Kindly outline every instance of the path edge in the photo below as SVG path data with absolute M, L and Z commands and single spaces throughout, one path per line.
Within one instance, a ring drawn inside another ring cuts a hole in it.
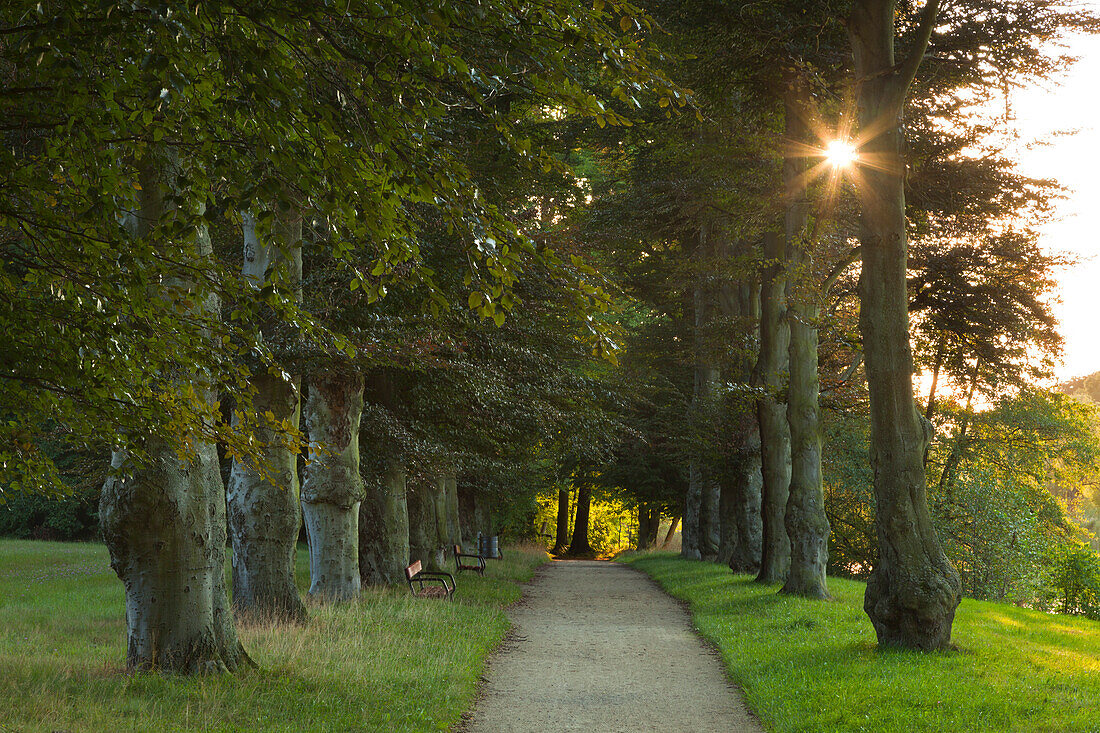
M 520 584 L 521 594 L 518 599 L 503 607 L 509 625 L 507 631 L 501 639 L 489 652 L 485 659 L 485 663 L 479 675 L 476 687 L 468 708 L 464 710 L 456 724 L 448 729 L 452 733 L 467 733 L 478 703 L 485 697 L 488 679 L 487 674 L 494 657 L 516 642 L 516 627 L 511 617 L 510 611 L 523 606 L 527 601 L 528 596 L 527 591 L 528 587 L 539 581 L 549 568 L 557 560 L 551 559 L 536 568 L 531 578 Z
M 733 679 L 732 672 L 726 663 L 717 644 L 712 640 L 706 637 L 697 626 L 694 613 L 689 602 L 674 596 L 663 588 L 652 576 L 628 563 L 613 561 L 617 565 L 624 567 L 643 576 L 658 591 L 678 604 L 687 616 L 692 633 L 702 644 L 708 653 L 716 659 L 722 671 L 726 683 L 737 695 L 741 700 L 745 710 L 752 719 L 757 723 L 761 730 L 768 730 L 760 716 L 749 704 L 746 696 L 741 685 Z

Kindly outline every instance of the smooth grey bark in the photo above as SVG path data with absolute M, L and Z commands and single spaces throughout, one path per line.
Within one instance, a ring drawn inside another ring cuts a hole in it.
M 806 157 L 787 154 L 784 161 L 786 261 L 788 295 L 789 347 L 789 375 L 785 418 L 789 426 L 790 471 L 788 498 L 785 509 L 785 524 L 789 545 L 789 572 L 781 593 L 821 599 L 829 598 L 826 576 L 828 553 L 829 524 L 824 507 L 824 492 L 821 466 L 822 446 L 819 404 L 818 347 L 817 323 L 819 316 L 817 295 L 809 286 L 813 272 L 811 257 L 816 235 L 809 231 L 810 205 L 805 183 Z M 801 79 L 789 78 L 784 97 L 786 118 L 785 134 L 788 141 L 811 144 L 810 117 L 810 96 Z
M 304 622 L 307 614 L 294 580 L 296 545 L 302 522 L 299 492 L 298 446 L 291 445 L 272 428 L 265 426 L 257 429 L 256 437 L 261 445 L 263 472 L 246 462 L 234 460 L 228 484 L 228 512 L 233 551 L 233 606 L 237 612 L 284 622 Z M 302 223 L 300 212 L 276 215 L 273 238 L 257 237 L 256 221 L 249 213 L 244 215 L 244 261 L 242 273 L 259 288 L 278 270 L 296 288 L 300 288 Z M 270 413 L 275 422 L 286 422 L 297 431 L 300 423 L 300 379 L 296 376 L 285 379 L 260 367 L 249 379 L 255 391 L 251 408 L 259 415 Z
M 555 543 L 551 554 L 560 555 L 567 551 L 569 539 L 570 509 L 570 492 L 568 487 L 558 489 L 558 504 L 556 522 Z
M 386 585 L 404 581 L 404 568 L 409 564 L 410 550 L 410 534 L 407 498 L 406 470 L 398 460 L 392 459 L 386 461 L 381 475 L 371 477 L 364 482 L 365 495 L 359 510 L 359 564 L 361 583 L 369 585 Z
M 864 139 L 859 151 L 860 159 L 873 160 L 874 165 L 861 165 L 857 178 L 861 212 L 860 322 L 870 399 L 871 431 L 870 450 L 876 506 L 876 530 L 880 554 L 866 587 L 864 607 L 874 626 L 880 646 L 932 650 L 949 648 L 954 613 L 961 599 L 961 580 L 944 553 L 931 521 L 927 500 L 924 454 L 931 437 L 931 426 L 920 418 L 913 395 L 906 280 L 907 255 L 903 139 L 900 120 L 906 96 L 936 22 L 939 0 L 927 0 L 907 59 L 894 61 L 895 0 L 855 0 L 848 26 L 853 49 L 857 112 Z
M 763 271 L 760 300 L 759 351 L 754 382 L 763 388 L 763 394 L 757 401 L 757 417 L 760 439 L 762 486 L 762 536 L 761 559 L 757 580 L 766 583 L 782 583 L 787 579 L 791 549 L 785 523 L 785 514 L 791 477 L 791 438 L 786 415 L 786 402 L 781 398 L 787 386 L 790 330 L 787 318 L 786 285 L 787 241 L 776 233 L 769 233 L 764 236 L 763 257 L 767 265 Z
M 310 440 L 309 455 L 302 486 L 302 509 L 309 542 L 311 583 L 309 595 L 333 601 L 347 600 L 359 594 L 361 584 L 359 564 L 359 509 L 364 493 L 360 472 L 359 429 L 363 406 L 363 376 L 359 373 L 330 367 L 311 373 L 305 408 L 306 423 Z
M 181 461 L 172 447 L 153 439 L 145 447 L 151 461 L 139 467 L 130 466 L 127 455 L 116 451 L 111 458 L 114 471 L 103 487 L 99 506 L 102 531 L 113 569 L 125 586 L 127 650 L 127 669 L 190 673 L 231 671 L 252 663 L 238 639 L 224 584 L 226 533 L 225 495 L 215 444 L 197 440 L 191 454 Z M 174 178 L 175 165 L 148 161 L 139 172 L 140 189 L 134 225 L 138 237 L 153 234 L 166 210 L 165 194 L 169 180 Z M 209 405 L 216 399 L 206 374 L 180 375 L 180 381 L 187 380 Z M 199 260 L 210 258 L 212 249 L 208 233 L 200 229 L 195 239 L 193 256 Z M 173 298 L 173 291 L 189 289 L 185 281 L 168 281 L 162 287 L 162 298 Z M 218 312 L 217 299 L 212 296 L 199 306 L 209 314 Z

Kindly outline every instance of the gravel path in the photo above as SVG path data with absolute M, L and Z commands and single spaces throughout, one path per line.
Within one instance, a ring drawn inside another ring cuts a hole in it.
M 524 600 L 509 612 L 514 627 L 511 642 L 491 658 L 485 687 L 464 730 L 468 733 L 500 733 L 508 731 L 584 731 L 592 733 L 615 731 L 764 731 L 746 710 L 739 693 L 728 681 L 718 657 L 693 634 L 687 612 L 644 575 L 615 562 L 559 561 L 546 566 L 525 590 Z

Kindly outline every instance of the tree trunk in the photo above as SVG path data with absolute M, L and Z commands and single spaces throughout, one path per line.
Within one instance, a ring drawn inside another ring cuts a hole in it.
M 363 482 L 360 475 L 359 444 L 359 428 L 363 405 L 363 376 L 358 372 L 346 373 L 330 369 L 312 374 L 305 408 L 311 455 L 306 465 L 302 490 L 303 513 L 309 541 L 311 582 L 310 595 L 336 601 L 349 599 L 358 595 L 361 583 L 359 565 L 359 509 L 363 496 Z
M 637 507 L 638 517 L 638 533 L 637 550 L 650 550 L 656 547 L 658 536 L 661 514 L 659 509 L 648 504 L 642 503 Z
M 590 556 L 594 554 L 589 542 L 589 521 L 591 498 L 591 486 L 582 483 L 578 490 L 575 522 L 569 549 L 567 554 L 574 557 L 583 556 Z
M 694 380 L 691 412 L 696 445 L 689 471 L 689 499 L 692 511 L 684 513 L 685 530 L 691 542 L 685 544 L 692 556 L 707 561 L 717 561 L 720 551 L 721 527 L 720 499 L 721 491 L 716 469 L 719 463 L 717 446 L 719 369 L 714 365 L 712 324 L 717 291 L 711 284 L 715 246 L 718 240 L 713 234 L 711 225 L 704 223 L 697 229 L 694 255 L 696 271 L 693 292 Z M 687 528 L 689 514 L 692 520 L 690 533 Z
M 762 553 L 762 524 L 761 517 L 762 481 L 760 440 L 755 421 L 750 420 L 743 435 L 741 444 L 734 459 L 734 471 L 726 491 L 730 503 L 725 511 L 733 516 L 733 528 L 732 545 L 729 551 L 728 567 L 735 572 L 755 574 L 759 571 Z
M 423 479 L 414 483 L 408 494 L 409 536 L 409 562 L 421 561 L 426 569 L 441 569 L 443 565 L 442 553 L 444 546 L 440 539 L 439 518 L 438 512 L 440 488 L 438 479 Z
M 215 445 L 204 441 L 197 442 L 191 455 L 181 462 L 174 449 L 156 440 L 146 445 L 150 462 L 127 471 L 128 457 L 116 451 L 111 460 L 116 472 L 104 484 L 99 507 L 103 537 L 111 557 L 111 565 L 125 587 L 128 669 L 189 673 L 231 671 L 251 662 L 238 639 L 224 584 L 226 533 L 225 495 Z M 147 165 L 141 170 L 136 234 L 148 236 L 165 212 L 164 194 L 174 166 Z M 210 405 L 216 400 L 205 374 L 192 375 L 192 386 Z M 208 233 L 202 230 L 196 236 L 194 256 L 200 260 L 209 258 L 212 250 Z M 208 314 L 218 312 L 217 299 L 211 298 L 202 306 Z M 187 283 L 165 283 L 186 289 Z
M 449 550 L 451 545 L 463 546 L 463 536 L 459 511 L 459 499 L 457 489 L 457 477 L 449 474 L 446 478 L 446 511 L 448 536 L 446 544 Z
M 704 468 L 703 473 L 705 478 L 702 488 L 700 516 L 700 528 L 699 539 L 700 559 L 710 562 L 716 562 L 719 558 L 721 539 L 721 483 L 713 477 L 713 469 Z
M 729 469 L 723 474 L 720 503 L 721 525 L 721 544 L 718 561 L 739 573 L 757 573 L 760 567 L 762 548 L 762 519 L 761 515 L 762 487 L 760 435 L 752 400 L 740 400 L 724 408 L 735 418 L 731 423 L 733 448 L 729 461 Z M 724 285 L 720 304 L 726 317 L 743 325 L 742 342 L 733 344 L 734 350 L 739 356 L 735 359 L 728 380 L 746 385 L 752 380 L 758 349 L 755 331 L 760 317 L 760 287 L 753 282 Z M 737 256 L 744 241 L 729 251 L 730 256 Z
M 410 561 L 410 525 L 407 498 L 406 471 L 399 461 L 392 459 L 386 461 L 384 474 L 365 483 L 366 494 L 359 510 L 359 566 L 362 584 L 386 585 L 404 581 L 404 570 Z
M 932 423 L 933 417 L 935 413 L 935 402 L 937 394 L 938 382 L 946 350 L 945 340 L 941 339 L 938 345 L 932 375 L 932 380 L 927 401 L 925 415 L 925 419 Z
M 670 544 L 680 524 L 681 520 L 678 516 L 671 521 L 669 529 L 664 539 L 660 545 L 661 549 L 667 548 Z
M 783 238 L 773 233 L 764 236 L 763 257 L 768 264 L 763 275 L 760 299 L 761 307 L 759 349 L 755 380 L 766 392 L 757 402 L 757 418 L 759 427 L 762 483 L 762 542 L 760 567 L 757 580 L 766 583 L 780 583 L 786 579 L 790 562 L 790 546 L 784 521 L 791 475 L 791 440 L 785 411 L 787 406 L 779 398 L 786 386 L 790 335 L 787 319 L 785 260 L 787 249 Z
M 790 548 L 789 573 L 781 593 L 821 599 L 829 598 L 826 577 L 829 525 L 824 508 L 824 492 L 821 468 L 822 446 L 819 406 L 817 296 L 809 285 L 813 272 L 811 255 L 816 236 L 808 230 L 810 207 L 805 184 L 806 157 L 792 152 L 785 156 L 783 171 L 786 200 L 785 224 L 787 269 L 789 340 L 789 374 L 786 416 L 790 437 L 790 466 L 788 499 L 785 509 L 785 526 Z M 801 79 L 790 78 L 784 95 L 787 141 L 811 145 L 810 116 L 810 96 Z
M 569 536 L 570 492 L 568 488 L 559 488 L 555 541 L 551 554 L 558 555 L 564 554 L 568 548 Z
M 448 486 L 451 480 L 447 472 L 435 477 L 434 510 L 436 533 L 435 539 L 436 553 L 435 566 L 439 569 L 444 569 L 446 556 L 449 550 L 450 534 L 448 527 Z
M 262 456 L 268 475 L 264 476 L 250 465 L 234 459 L 228 486 L 228 509 L 233 552 L 233 605 L 236 611 L 263 618 L 289 622 L 303 622 L 307 615 L 294 580 L 296 546 L 301 524 L 301 510 L 299 500 L 298 447 L 285 444 L 270 426 L 258 429 L 257 440 L 263 445 Z M 284 267 L 286 276 L 293 284 L 301 281 L 301 217 L 295 212 L 290 220 L 277 217 L 273 241 L 257 238 L 255 219 L 246 214 L 244 218 L 244 275 L 259 287 L 266 281 L 268 270 Z M 299 378 L 284 379 L 261 369 L 250 378 L 256 391 L 252 407 L 257 414 L 269 414 L 277 422 L 285 422 L 298 429 L 300 414 Z
M 701 472 L 698 458 L 693 458 L 689 464 L 689 477 L 682 515 L 681 546 L 680 554 L 683 558 L 696 560 L 701 559 L 700 546 L 700 518 L 702 498 L 702 483 Z
M 938 0 L 927 0 L 911 57 L 896 65 L 894 57 L 895 0 L 855 0 L 849 25 L 854 54 L 859 120 L 865 139 L 859 151 L 860 158 L 874 163 L 860 166 L 857 178 L 861 209 L 861 251 L 862 255 L 860 324 L 871 407 L 871 462 L 873 470 L 879 557 L 867 584 L 864 606 L 882 646 L 931 650 L 948 648 L 954 615 L 961 598 L 960 577 L 945 556 L 932 525 L 927 502 L 924 454 L 931 437 L 930 425 L 919 416 L 912 389 L 912 359 L 909 341 L 906 278 L 907 251 L 904 182 L 905 167 L 900 116 L 907 91 L 935 23 Z

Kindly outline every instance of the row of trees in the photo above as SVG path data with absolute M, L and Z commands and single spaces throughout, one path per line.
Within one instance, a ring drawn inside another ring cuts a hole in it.
M 1044 298 L 1053 260 L 1038 253 L 1034 232 L 1004 223 L 1044 206 L 1050 187 L 1018 177 L 999 153 L 967 154 L 985 132 L 956 116 L 968 96 L 1057 67 L 1043 45 L 1065 26 L 1092 28 L 1093 18 L 1030 2 L 987 0 L 912 8 L 887 0 L 807 3 L 511 3 L 507 2 L 206 4 L 183 10 L 159 3 L 16 3 L 0 11 L 4 160 L 0 318 L 9 335 L 1 362 L 0 483 L 6 490 L 48 491 L 59 484 L 52 445 L 113 457 L 99 507 L 103 535 L 126 591 L 129 666 L 188 671 L 234 669 L 249 662 L 234 629 L 234 612 L 300 623 L 307 613 L 292 578 L 294 551 L 302 523 L 309 538 L 312 594 L 335 601 L 354 597 L 362 583 L 394 583 L 411 558 L 439 563 L 439 549 L 528 513 L 540 487 L 579 487 L 574 553 L 587 551 L 588 502 L 600 486 L 636 503 L 650 544 L 662 511 L 682 514 L 685 555 L 723 562 L 798 595 L 826 598 L 829 538 L 821 407 L 867 413 L 876 528 L 866 607 L 883 645 L 935 649 L 947 646 L 961 581 L 942 550 L 924 492 L 936 386 L 922 416 L 913 397 L 911 335 L 933 374 L 994 392 L 1023 383 L 1031 352 L 1057 346 Z M 855 142 L 860 162 L 852 173 L 820 163 L 824 145 L 837 138 Z M 222 578 L 227 538 L 233 549 L 232 607 Z M 958 475 L 966 425 L 942 472 Z
M 634 400 L 631 425 L 644 437 L 626 441 L 608 475 L 610 485 L 636 485 L 640 516 L 656 503 L 683 500 L 684 556 L 722 562 L 797 594 L 827 598 L 825 567 L 869 579 L 866 607 L 883 644 L 935 650 L 949 645 L 952 616 L 964 589 L 979 594 L 971 550 L 943 532 L 958 529 L 973 543 L 994 519 L 948 511 L 976 394 L 986 401 L 1004 398 L 1006 411 L 1032 409 L 1060 420 L 1029 433 L 1037 444 L 1094 443 L 1077 407 L 1025 387 L 1048 372 L 1061 344 L 1047 302 L 1061 258 L 1041 251 L 1035 229 L 1054 192 L 1049 182 L 1021 178 L 1005 155 L 987 113 L 967 113 L 968 106 L 1021 82 L 1048 75 L 1064 62 L 1052 45 L 1060 29 L 1094 28 L 1095 19 L 1046 4 L 966 3 L 944 7 L 855 2 L 847 15 L 832 6 L 761 4 L 736 8 L 704 3 L 653 6 L 682 54 L 673 76 L 694 88 L 703 119 L 658 119 L 604 147 L 612 177 L 598 190 L 589 230 L 608 240 L 607 249 L 644 312 L 623 357 L 635 383 L 647 386 Z M 1064 510 L 1034 500 L 1017 505 L 1016 516 L 1030 513 L 1049 547 L 1076 541 Z M 828 518 L 859 526 L 862 552 L 838 553 Z M 851 170 L 822 161 L 833 141 L 851 141 L 859 158 Z M 1016 553 L 1017 573 L 1033 575 L 1043 560 L 1034 543 L 1029 556 Z M 911 375 L 919 369 L 932 376 L 929 393 L 918 407 Z M 989 490 L 1019 497 L 1020 486 L 1003 473 Z M 968 455 L 968 482 L 994 457 Z M 1028 454 L 1035 475 L 1046 473 L 1046 448 Z M 1083 469 L 1095 458 L 1087 448 L 1071 462 Z M 964 403 L 941 396 L 948 380 Z M 947 555 L 965 562 L 961 579 Z M 977 23 L 974 18 L 1006 18 L 1004 23 Z M 831 437 L 823 453 L 823 419 Z M 932 475 L 932 511 L 925 492 Z M 982 418 L 997 424 L 1004 411 Z
M 396 581 L 412 552 L 459 540 L 457 472 L 488 497 L 504 469 L 536 453 L 541 435 L 558 433 L 586 378 L 574 370 L 581 328 L 599 349 L 607 337 L 591 323 L 603 299 L 582 261 L 539 239 L 528 191 L 562 178 L 560 162 L 530 141 L 524 128 L 553 110 L 618 120 L 591 91 L 597 82 L 623 96 L 656 87 L 678 94 L 651 69 L 649 47 L 625 33 L 645 18 L 629 3 L 581 9 L 571 4 L 448 3 L 333 6 L 321 2 L 276 4 L 14 3 L 2 10 L 3 121 L 3 320 L 6 333 L 0 480 L 8 490 L 50 490 L 59 483 L 47 437 L 90 453 L 112 450 L 111 469 L 100 500 L 100 519 L 114 568 L 126 587 L 129 667 L 186 671 L 234 669 L 249 661 L 236 637 L 233 611 L 293 622 L 306 614 L 291 573 L 303 513 L 311 551 L 311 592 L 326 598 L 350 598 L 362 582 Z M 233 610 L 222 579 L 227 533 L 233 549 Z M 362 435 L 365 390 L 369 425 L 377 432 Z

